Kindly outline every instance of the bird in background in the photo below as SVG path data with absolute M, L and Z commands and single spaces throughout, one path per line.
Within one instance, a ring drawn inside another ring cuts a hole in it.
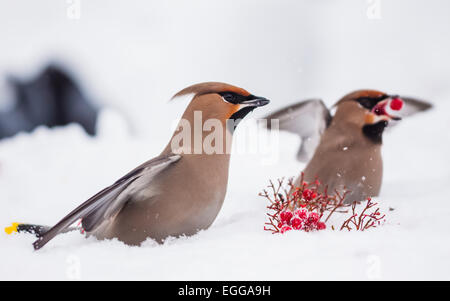
M 5 112 L 0 112 L 0 139 L 10 137 L 20 132 L 29 132 L 41 125 L 51 127 L 67 125 L 73 123 L 77 123 L 90 135 L 95 135 L 96 131 L 96 123 L 98 116 L 99 109 L 90 99 L 86 97 L 85 93 L 74 77 L 68 71 L 57 64 L 51 63 L 36 76 L 28 80 L 24 80 L 11 76 L 8 77 L 8 83 L 12 93 L 14 105 L 12 109 Z
M 195 149 L 194 143 L 183 143 L 180 149 L 173 150 L 174 141 L 180 130 L 179 126 L 160 155 L 142 164 L 80 205 L 52 227 L 26 224 L 16 224 L 18 231 L 34 232 L 39 237 L 33 244 L 35 249 L 39 249 L 60 233 L 73 230 L 72 224 L 81 219 L 82 229 L 89 235 L 101 239 L 110 239 L 115 238 L 129 245 L 138 245 L 148 238 L 161 242 L 169 236 L 193 235 L 202 229 L 207 229 L 213 222 L 221 209 L 227 187 L 230 152 L 208 154 L 202 149 Z M 194 94 L 181 119 L 192 125 L 191 133 L 195 132 L 194 121 L 196 112 L 202 112 L 202 128 L 209 119 L 220 120 L 223 140 L 231 136 L 235 128 L 227 125 L 228 121 L 234 121 L 234 125 L 256 108 L 268 104 L 269 100 L 251 94 L 245 90 L 228 84 L 216 82 L 207 82 L 190 86 L 177 93 L 174 97 Z M 202 142 L 208 132 L 202 132 Z
M 381 150 L 383 133 L 385 129 L 405 117 L 429 109 L 433 106 L 427 102 L 413 98 L 396 96 L 373 90 L 359 90 L 348 94 L 338 101 L 333 107 L 336 112 L 332 115 L 321 99 L 313 99 L 302 101 L 279 110 L 267 116 L 266 119 L 279 119 L 279 129 L 299 135 L 301 139 L 301 144 L 297 154 L 297 160 L 308 163 L 303 171 L 303 179 L 308 182 L 319 180 L 328 191 L 348 191 L 345 202 L 350 203 L 379 195 L 382 183 L 383 167 Z M 301 175 L 294 182 L 298 187 L 300 183 Z

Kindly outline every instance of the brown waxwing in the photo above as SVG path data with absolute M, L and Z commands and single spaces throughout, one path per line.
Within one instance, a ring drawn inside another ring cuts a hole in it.
M 195 143 L 184 142 L 179 148 L 173 149 L 179 143 L 177 134 L 186 129 L 186 122 L 182 125 L 180 120 L 179 126 L 166 147 L 159 156 L 144 163 L 92 197 L 71 212 L 52 228 L 34 225 L 19 225 L 18 229 L 25 231 L 33 231 L 39 238 L 33 244 L 35 249 L 39 249 L 58 234 L 70 230 L 69 226 L 81 218 L 82 227 L 87 233 L 101 239 L 116 238 L 129 245 L 138 245 L 149 237 L 161 243 L 168 236 L 192 235 L 202 229 L 206 229 L 212 224 L 220 210 L 226 193 L 230 155 L 228 149 L 211 153 Z M 242 88 L 218 82 L 208 82 L 191 86 L 177 93 L 174 97 L 193 93 L 193 97 L 181 119 L 190 124 L 189 134 L 195 135 L 195 115 L 201 113 L 201 129 L 205 128 L 208 120 L 218 120 L 219 124 L 214 126 L 220 141 L 214 141 L 214 146 L 224 145 L 231 136 L 237 123 L 255 108 L 270 103 L 266 98 L 254 96 Z M 205 140 L 210 132 L 201 131 L 201 141 Z
M 431 108 L 431 104 L 416 99 L 396 96 L 373 90 L 358 90 L 345 96 L 334 105 L 336 110 L 333 117 L 321 99 L 306 100 L 284 108 L 266 117 L 268 119 L 279 119 L 279 129 L 297 134 L 303 139 L 297 155 L 298 161 L 309 162 L 303 171 L 305 181 L 310 182 L 318 179 L 329 192 L 337 190 L 341 192 L 345 189 L 349 190 L 345 202 L 361 201 L 369 197 L 378 196 L 381 187 L 383 168 L 381 152 L 382 135 L 385 128 L 403 117 Z M 300 179 L 300 175 L 294 183 L 298 186 Z M 393 110 L 398 111 L 398 115 L 391 115 Z

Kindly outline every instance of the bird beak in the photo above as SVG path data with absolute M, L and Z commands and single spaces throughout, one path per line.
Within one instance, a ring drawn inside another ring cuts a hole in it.
M 255 108 L 267 105 L 270 101 L 266 98 L 252 95 L 249 95 L 245 101 L 243 101 L 239 102 L 239 110 L 231 115 L 229 119 L 237 121 L 234 125 L 233 130 L 237 127 L 238 122 L 244 118 L 248 113 L 252 112 Z
M 251 95 L 249 99 L 239 103 L 241 105 L 255 107 L 265 106 L 271 102 L 267 99 L 263 97 Z
M 397 121 L 401 120 L 401 117 L 394 115 L 390 114 L 388 106 L 389 107 L 393 110 L 400 110 L 401 106 L 398 108 L 394 109 L 392 102 L 394 101 L 398 102 L 402 102 L 400 98 L 396 95 L 393 95 L 388 98 L 382 101 L 377 103 L 377 105 L 373 108 L 371 112 L 374 116 L 373 115 L 374 122 L 377 122 L 382 120 L 389 121 L 393 120 Z

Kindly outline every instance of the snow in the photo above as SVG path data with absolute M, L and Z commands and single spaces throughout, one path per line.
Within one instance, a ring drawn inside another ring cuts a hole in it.
M 350 90 L 366 87 L 382 89 L 390 93 L 418 96 L 432 101 L 435 106 L 432 111 L 406 119 L 384 135 L 384 175 L 381 195 L 376 199 L 387 216 L 387 224 L 366 232 L 341 232 L 328 229 L 313 233 L 290 231 L 283 235 L 273 235 L 263 230 L 266 200 L 256 195 L 267 185 L 269 179 L 297 175 L 304 165 L 295 160 L 298 142 L 295 136 L 283 132 L 279 137 L 276 160 L 265 160 L 262 154 L 240 152 L 232 155 L 228 191 L 222 210 L 211 228 L 191 237 L 170 239 L 162 246 L 148 240 L 140 247 L 129 247 L 117 241 L 98 241 L 94 238 L 86 239 L 77 232 L 62 234 L 36 253 L 32 248 L 33 236 L 25 234 L 8 235 L 0 231 L 0 280 L 110 280 L 114 279 L 183 280 L 450 280 L 449 172 L 450 134 L 449 42 L 444 38 L 450 22 L 443 7 L 450 6 L 446 1 L 382 1 L 382 20 L 366 20 L 364 4 L 359 1 L 308 3 L 304 1 L 257 1 L 235 2 L 179 1 L 146 3 L 138 0 L 132 9 L 122 1 L 110 4 L 82 1 L 81 20 L 67 20 L 64 3 L 45 1 L 34 4 L 17 1 L 7 3 L 9 10 L 0 9 L 0 33 L 5 42 L 0 59 L 1 71 L 30 75 L 48 58 L 57 57 L 74 69 L 91 96 L 106 105 L 99 123 L 99 135 L 94 138 L 88 136 L 76 125 L 53 129 L 41 127 L 30 133 L 21 133 L 0 143 L 0 226 L 5 227 L 16 221 L 52 225 L 82 202 L 142 162 L 158 154 L 167 143 L 174 121 L 186 107 L 186 101 L 165 102 L 177 91 L 191 83 L 210 80 L 224 81 L 239 85 L 272 100 L 269 106 L 257 110 L 248 117 L 256 118 L 297 99 L 321 95 L 328 105 Z M 246 132 L 242 123 L 236 133 L 235 142 Z M 211 10 L 222 12 L 220 20 Z M 30 36 L 26 43 L 21 39 Z
M 62 234 L 38 252 L 33 251 L 31 244 L 35 238 L 29 234 L 0 235 L 1 279 L 148 279 L 155 280 L 256 279 L 260 280 L 327 279 L 448 279 L 450 245 L 447 239 L 450 234 L 447 220 L 450 213 L 448 201 L 450 174 L 448 170 L 449 135 L 445 130 L 450 125 L 444 114 L 450 107 L 446 105 L 436 107 L 432 112 L 406 120 L 386 135 L 384 148 L 385 174 L 382 194 L 376 199 L 387 214 L 387 222 L 383 227 L 360 233 L 327 230 L 313 233 L 292 232 L 282 235 L 273 235 L 262 230 L 265 219 L 265 200 L 256 195 L 267 183 L 269 178 L 294 175 L 303 167 L 295 161 L 295 146 L 290 150 L 281 149 L 279 163 L 264 165 L 258 156 L 241 154 L 232 157 L 229 186 L 224 206 L 212 227 L 189 238 L 172 239 L 160 246 L 149 240 L 141 247 L 129 247 L 117 241 L 98 241 L 94 238 L 85 239 L 77 232 Z M 78 126 L 72 126 L 52 130 L 40 128 L 30 134 L 22 134 L 0 143 L 0 180 L 2 184 L 0 194 L 4 209 L 0 212 L 0 224 L 5 226 L 14 221 L 53 224 L 82 201 L 144 160 L 157 154 L 164 142 L 143 138 L 131 138 L 126 135 L 108 135 L 109 130 L 116 132 L 117 119 L 103 118 L 100 122 L 103 134 L 96 138 L 87 137 Z M 296 138 L 284 133 L 280 138 L 280 145 L 297 145 Z M 78 274 L 72 275 L 73 266 L 77 267 Z

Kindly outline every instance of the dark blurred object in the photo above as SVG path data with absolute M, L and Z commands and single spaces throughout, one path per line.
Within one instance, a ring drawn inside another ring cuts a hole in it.
M 62 126 L 72 123 L 77 123 L 81 125 L 89 135 L 95 135 L 98 108 L 93 105 L 85 96 L 83 92 L 71 75 L 62 68 L 52 64 L 47 67 L 39 74 L 34 78 L 28 81 L 21 81 L 15 78 L 9 78 L 9 82 L 12 87 L 14 98 L 14 108 L 10 111 L 0 113 L 0 139 L 11 136 L 21 131 L 30 131 L 41 124 L 49 127 Z

